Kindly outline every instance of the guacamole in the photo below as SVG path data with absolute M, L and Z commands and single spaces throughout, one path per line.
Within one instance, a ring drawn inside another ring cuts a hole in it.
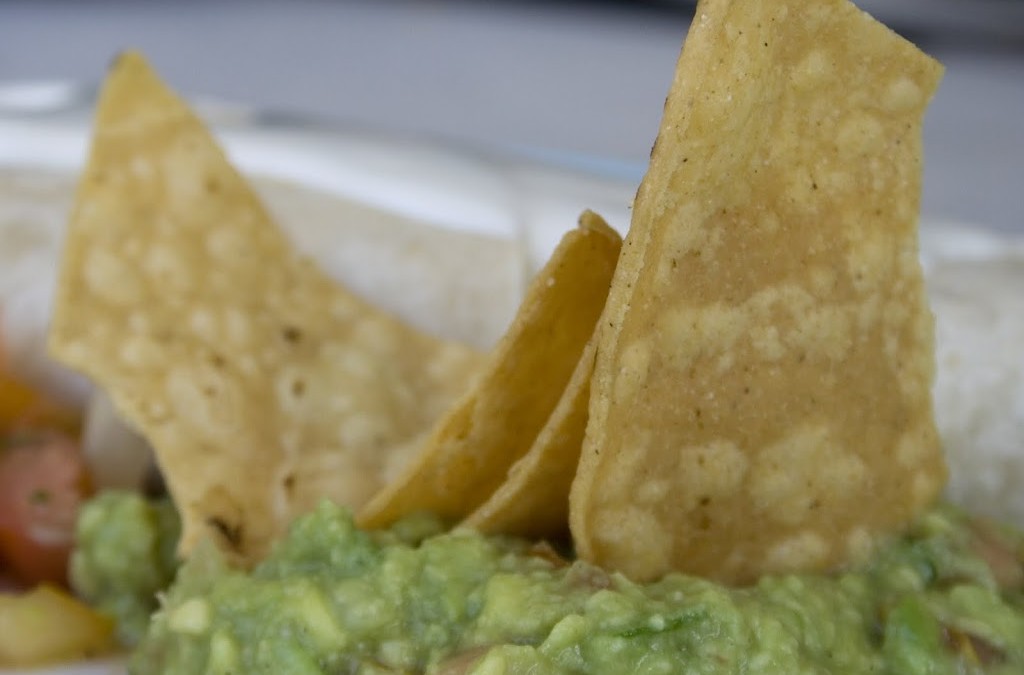
M 201 547 L 179 572 L 133 656 L 130 669 L 135 674 L 324 673 L 723 673 L 890 673 L 894 675 L 1017 674 L 1024 672 L 1024 599 L 1020 535 L 973 521 L 952 507 L 940 506 L 916 524 L 903 540 L 887 545 L 866 567 L 833 576 L 788 576 L 763 579 L 753 587 L 734 589 L 676 574 L 650 585 L 639 585 L 581 562 L 571 562 L 546 546 L 509 538 L 482 537 L 469 531 L 446 532 L 432 519 L 410 519 L 380 534 L 359 531 L 346 511 L 326 503 L 298 522 L 264 562 L 248 573 L 231 569 L 213 547 Z M 121 634 L 135 636 L 141 614 L 154 603 L 154 586 L 166 580 L 169 533 L 162 508 L 133 495 L 104 495 L 85 511 L 74 565 L 76 585 L 130 627 Z M 102 549 L 119 555 L 101 558 Z
M 136 644 L 147 628 L 150 614 L 158 607 L 157 594 L 169 586 L 178 566 L 174 552 L 181 527 L 175 509 L 170 499 L 148 499 L 137 492 L 102 492 L 84 505 L 79 515 L 76 528 L 77 546 L 72 555 L 69 566 L 70 582 L 76 593 L 95 607 L 116 620 L 118 638 L 123 645 L 130 646 Z

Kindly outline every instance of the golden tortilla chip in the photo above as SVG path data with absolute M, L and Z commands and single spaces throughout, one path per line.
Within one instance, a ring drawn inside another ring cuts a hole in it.
M 551 258 L 532 282 L 511 326 L 498 344 L 477 384 L 447 412 L 418 456 L 399 477 L 368 503 L 356 518 L 363 527 L 382 527 L 410 513 L 425 511 L 453 520 L 464 518 L 487 499 L 504 480 L 511 466 L 528 450 L 558 402 L 577 365 L 602 310 L 621 245 L 621 237 L 593 213 L 582 216 L 578 228 L 566 234 Z
M 481 532 L 540 538 L 558 538 L 566 533 L 568 525 L 568 495 L 578 464 L 587 421 L 591 377 L 593 372 L 596 343 L 592 339 L 585 349 L 556 407 L 526 454 L 511 466 L 506 479 L 488 499 L 471 513 L 461 524 Z
M 256 561 L 293 518 L 326 498 L 357 509 L 381 486 L 399 447 L 412 447 L 465 388 L 483 360 L 476 352 L 417 332 L 351 295 L 295 250 L 192 112 L 163 85 L 140 56 L 126 53 L 115 63 L 100 97 L 90 158 L 78 188 L 64 253 L 49 348 L 60 361 L 87 374 L 108 390 L 120 412 L 150 440 L 184 521 L 181 551 L 187 554 L 200 538 L 210 533 L 242 563 Z
M 730 582 L 747 582 L 764 573 L 827 569 L 867 553 L 879 535 L 899 528 L 936 498 L 946 477 L 932 416 L 933 330 L 918 263 L 916 226 L 921 176 L 921 117 L 942 73 L 939 64 L 844 0 L 702 0 L 683 49 L 649 168 L 636 198 L 632 225 L 602 319 L 585 444 L 569 502 L 572 532 L 580 557 L 645 581 L 675 569 Z

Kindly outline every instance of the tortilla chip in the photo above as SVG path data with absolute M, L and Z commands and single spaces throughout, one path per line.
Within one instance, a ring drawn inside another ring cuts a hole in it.
M 568 529 L 568 495 L 578 464 L 587 421 L 591 377 L 593 372 L 596 344 L 593 339 L 588 344 L 557 405 L 527 453 L 510 468 L 506 479 L 491 496 L 463 521 L 463 525 L 481 532 L 539 538 L 560 538 Z
M 358 514 L 358 522 L 365 527 L 382 527 L 414 512 L 427 511 L 454 521 L 466 517 L 499 487 L 511 467 L 529 448 L 551 414 L 576 367 L 603 308 L 622 239 L 595 214 L 583 215 L 578 228 L 566 234 L 547 264 L 533 280 L 513 322 L 497 346 L 477 384 L 448 411 L 415 461 Z
M 676 569 L 732 583 L 749 581 L 764 573 L 827 569 L 865 554 L 880 535 L 900 528 L 938 496 L 946 475 L 936 436 L 929 393 L 933 377 L 933 331 L 917 256 L 916 222 L 920 193 L 922 115 L 942 73 L 937 63 L 844 0 L 702 0 L 682 52 L 649 168 L 637 196 L 632 224 L 602 319 L 584 449 L 570 499 L 570 525 L 580 557 L 645 581 Z
M 84 372 L 108 390 L 120 412 L 149 439 L 183 518 L 182 554 L 209 533 L 242 564 L 258 560 L 293 518 L 326 497 L 356 509 L 379 488 L 398 448 L 413 446 L 472 379 L 483 359 L 475 351 L 421 334 L 350 294 L 293 249 L 243 179 L 234 170 L 198 118 L 163 85 L 140 56 L 126 53 L 117 60 L 100 96 L 89 163 L 80 182 L 66 242 L 50 342 L 51 353 L 66 364 Z

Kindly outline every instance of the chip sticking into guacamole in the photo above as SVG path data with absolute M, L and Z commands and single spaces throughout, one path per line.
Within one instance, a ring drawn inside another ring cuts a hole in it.
M 655 580 L 673 569 L 729 582 L 750 582 L 767 573 L 828 570 L 867 557 L 879 539 L 896 533 L 933 503 L 945 485 L 946 471 L 933 418 L 931 395 L 934 369 L 933 327 L 917 253 L 917 224 L 921 174 L 921 120 L 942 71 L 938 63 L 846 1 L 782 2 L 749 0 L 703 2 L 683 48 L 648 172 L 639 188 L 627 239 L 601 323 L 585 443 L 570 502 L 573 538 L 580 557 L 642 580 Z

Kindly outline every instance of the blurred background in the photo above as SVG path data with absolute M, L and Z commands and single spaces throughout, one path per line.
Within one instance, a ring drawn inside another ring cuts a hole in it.
M 465 0 L 185 0 L 0 0 L 0 84 L 63 80 L 93 85 L 118 49 L 140 47 L 175 88 L 188 93 L 213 96 L 271 111 L 278 118 L 311 116 L 328 122 L 426 134 L 444 139 L 521 152 L 639 180 L 658 125 L 662 104 L 694 5 L 686 2 L 472 2 Z M 928 219 L 974 223 L 1024 233 L 1024 0 L 863 0 L 860 4 L 946 64 L 946 77 L 927 118 L 924 214 Z M 46 106 L 48 102 L 9 96 L 0 91 L 0 105 Z

